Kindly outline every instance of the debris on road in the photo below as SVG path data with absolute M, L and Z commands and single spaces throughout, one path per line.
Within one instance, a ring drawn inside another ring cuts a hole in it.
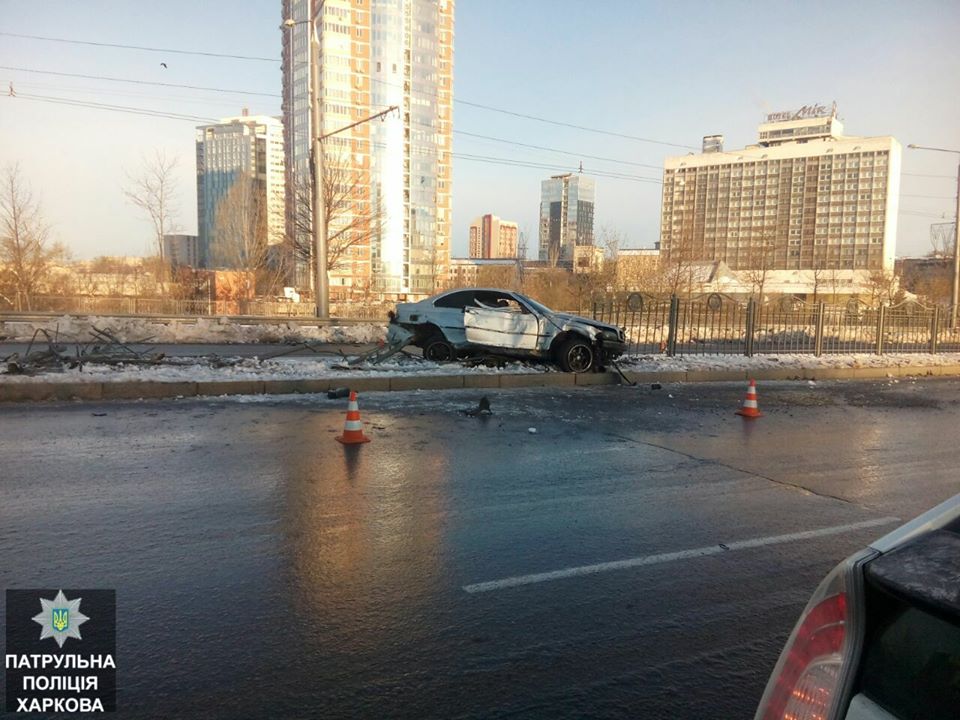
M 484 395 L 480 400 L 477 408 L 466 410 L 461 410 L 462 413 L 467 416 L 474 417 L 485 415 L 492 415 L 492 412 L 488 398 Z
M 226 359 L 214 354 L 193 358 L 169 358 L 163 352 L 137 351 L 132 345 L 142 344 L 154 339 L 149 337 L 127 343 L 121 340 L 110 330 L 91 326 L 89 339 L 84 341 L 73 340 L 61 342 L 58 331 L 53 334 L 42 328 L 35 331 L 22 357 L 16 351 L 2 360 L 6 365 L 6 375 L 35 375 L 45 373 L 59 373 L 75 369 L 82 372 L 85 364 L 95 364 L 115 367 L 171 365 L 194 365 L 204 363 L 213 368 L 232 367 L 240 359 Z

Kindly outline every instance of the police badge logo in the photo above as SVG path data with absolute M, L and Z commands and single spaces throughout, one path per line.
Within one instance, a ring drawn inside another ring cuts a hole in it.
M 83 639 L 82 638 L 78 627 L 90 619 L 80 612 L 81 598 L 68 601 L 61 589 L 51 601 L 40 597 L 42 612 L 31 619 L 41 625 L 42 629 L 40 639 L 52 637 L 61 649 L 67 638 Z

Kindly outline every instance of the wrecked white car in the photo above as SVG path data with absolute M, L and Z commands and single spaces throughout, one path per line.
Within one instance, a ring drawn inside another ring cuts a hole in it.
M 435 361 L 449 361 L 457 358 L 488 354 L 554 362 L 564 371 L 579 373 L 599 370 L 626 350 L 624 329 L 582 317 L 553 311 L 528 297 L 511 291 L 495 289 L 471 288 L 448 291 L 416 303 L 400 303 L 390 315 L 389 339 L 391 343 L 402 342 L 421 348 L 425 358 Z

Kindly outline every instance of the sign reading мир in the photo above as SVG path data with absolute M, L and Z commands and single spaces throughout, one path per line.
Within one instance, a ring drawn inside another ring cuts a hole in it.
M 114 590 L 92 589 L 8 589 L 6 593 L 5 710 L 11 713 L 98 713 L 116 711 L 116 594 Z
M 795 111 L 787 111 L 771 113 L 766 116 L 766 122 L 779 122 L 784 121 L 815 118 L 832 116 L 836 111 L 836 104 L 831 108 L 818 104 L 813 105 L 807 105 Z

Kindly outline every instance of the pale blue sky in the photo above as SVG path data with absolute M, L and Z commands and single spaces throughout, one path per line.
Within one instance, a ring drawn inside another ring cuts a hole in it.
M 638 0 L 458 0 L 456 13 L 455 98 L 630 135 L 697 147 L 704 134 L 724 133 L 728 149 L 754 142 L 762 113 L 836 100 L 848 134 L 892 135 L 902 142 L 960 149 L 960 3 L 950 0 L 903 2 L 642 2 Z M 43 42 L 0 35 L 0 66 L 36 69 L 256 91 L 277 96 L 249 96 L 132 85 L 0 70 L 5 90 L 11 80 L 19 94 L 78 99 L 214 118 L 237 114 L 244 105 L 253 113 L 279 114 L 280 3 L 215 0 L 150 3 L 128 0 L 0 0 L 0 32 L 278 58 L 276 63 L 222 59 Z M 158 147 L 181 158 L 180 224 L 189 233 L 196 230 L 193 122 L 69 107 L 0 96 L 0 162 L 19 160 L 56 231 L 78 257 L 146 252 L 151 228 L 122 197 L 124 170 L 135 170 L 140 156 Z M 454 152 L 577 167 L 580 153 L 656 166 L 652 168 L 583 159 L 584 167 L 659 179 L 668 147 L 558 127 L 460 104 L 454 107 L 454 129 L 569 151 L 566 155 L 455 135 Z M 455 159 L 453 254 L 466 255 L 467 226 L 473 217 L 489 211 L 519 223 L 535 253 L 540 180 L 552 172 Z M 905 150 L 898 255 L 927 251 L 929 223 L 952 219 L 958 156 Z M 660 185 L 598 177 L 596 223 L 626 234 L 630 246 L 651 246 L 658 236 Z

